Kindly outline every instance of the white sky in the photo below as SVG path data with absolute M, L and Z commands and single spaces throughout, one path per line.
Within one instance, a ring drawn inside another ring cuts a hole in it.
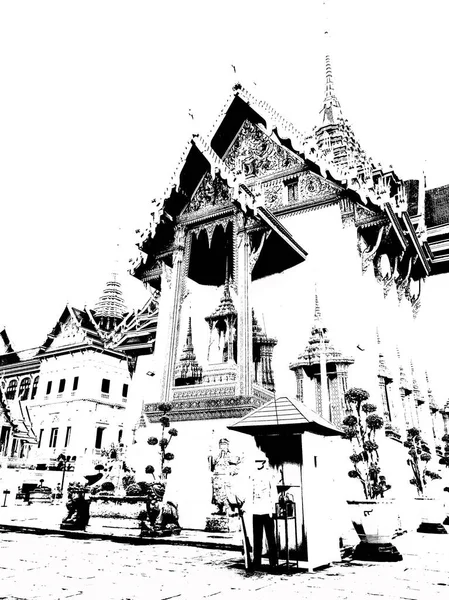
M 0 182 L 1 211 L 0 256 L 1 289 L 0 318 L 18 349 L 41 344 L 68 301 L 77 306 L 95 303 L 114 264 L 119 236 L 123 266 L 134 251 L 129 233 L 145 224 L 150 200 L 165 187 L 191 132 L 208 133 L 235 80 L 230 64 L 234 64 L 244 86 L 256 83 L 255 92 L 305 132 L 318 122 L 324 91 L 324 15 L 321 1 L 315 0 L 139 1 L 6 0 L 0 3 Z M 449 183 L 446 145 L 449 138 L 449 121 L 444 107 L 448 97 L 447 2 L 443 0 L 329 0 L 335 87 L 344 112 L 368 154 L 386 166 L 392 163 L 401 178 L 418 177 L 425 168 L 429 188 Z M 447 277 L 438 277 L 426 284 L 426 311 L 430 327 L 440 338 L 448 323 L 442 312 L 446 306 Z M 138 306 L 144 297 L 140 284 L 128 278 L 125 288 L 129 304 Z M 192 109 L 194 121 L 187 114 Z

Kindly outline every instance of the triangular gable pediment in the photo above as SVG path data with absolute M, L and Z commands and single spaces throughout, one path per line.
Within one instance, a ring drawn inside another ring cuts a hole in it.
M 228 168 L 232 171 L 237 172 L 241 172 L 247 177 L 258 177 L 258 178 L 283 172 L 287 169 L 304 167 L 304 161 L 292 152 L 287 149 L 263 132 L 261 128 L 247 119 L 245 120 L 239 133 L 225 156 L 224 161 Z
M 63 347 L 87 342 L 87 337 L 73 311 L 68 307 L 66 307 L 63 312 L 60 318 L 42 346 L 42 350 L 40 354 L 54 350 Z
M 299 204 L 306 204 L 334 196 L 340 187 L 311 171 L 307 167 L 306 161 L 283 145 L 274 134 L 268 136 L 259 125 L 246 120 L 223 161 L 231 171 L 244 174 L 250 187 L 252 183 L 260 186 L 261 198 L 263 205 L 272 210 L 293 207 Z
M 78 344 L 86 341 L 86 336 L 83 330 L 79 326 L 79 325 L 73 317 L 71 317 L 62 325 L 60 333 L 56 336 L 50 347 L 52 350 L 60 347 Z
M 210 172 L 206 172 L 197 190 L 183 213 L 186 214 L 194 212 L 209 210 L 215 208 L 220 208 L 232 204 L 233 195 L 233 191 L 224 179 L 218 173 L 213 176 Z

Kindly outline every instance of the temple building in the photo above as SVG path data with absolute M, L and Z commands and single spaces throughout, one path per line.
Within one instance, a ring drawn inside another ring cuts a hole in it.
M 4 351 L 0 354 L 3 421 L 0 437 L 1 466 L 15 471 L 15 478 L 19 485 L 24 482 L 44 478 L 48 486 L 60 481 L 61 454 L 68 458 L 65 467 L 73 476 L 77 466 L 88 468 L 89 463 L 113 444 L 131 443 L 132 430 L 143 399 L 137 371 L 137 358 L 150 355 L 153 351 L 158 308 L 156 299 L 150 298 L 138 312 L 131 312 L 126 309 L 122 296 L 121 285 L 114 274 L 94 309 L 80 309 L 67 305 L 54 327 L 40 347 L 24 352 L 15 352 L 5 331 L 0 333 Z
M 247 441 L 226 429 L 232 420 L 279 396 L 295 397 L 338 427 L 347 413 L 343 394 L 350 386 L 367 389 L 385 420 L 386 446 L 390 462 L 384 468 L 395 478 L 397 495 L 411 493 L 403 441 L 411 424 L 419 427 L 434 455 L 440 445 L 438 438 L 447 428 L 447 411 L 425 392 L 426 359 L 419 346 L 419 311 L 424 281 L 433 273 L 448 272 L 446 250 L 449 216 L 442 213 L 444 191 L 425 190 L 423 181 L 402 181 L 392 168 L 376 167 L 356 138 L 336 97 L 329 55 L 326 59 L 325 95 L 319 125 L 305 136 L 266 103 L 237 83 L 208 137 L 193 135 L 164 194 L 154 201 L 151 213 L 139 233 L 139 258 L 134 261 L 131 272 L 160 298 L 154 378 L 144 411 L 147 427 L 142 439 L 158 425 L 158 402 L 172 404 L 171 419 L 178 423 L 180 447 L 189 449 L 173 463 L 172 484 L 177 490 L 181 513 L 188 500 L 183 495 L 194 468 L 197 480 L 208 485 L 203 458 L 221 437 L 229 438 L 234 454 L 245 454 Z M 186 526 L 201 525 L 199 512 L 193 518 L 189 507 Z M 258 324 L 261 316 L 268 326 L 270 336 Z

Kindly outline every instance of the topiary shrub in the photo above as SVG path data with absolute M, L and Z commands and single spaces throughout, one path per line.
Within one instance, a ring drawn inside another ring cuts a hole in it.
M 112 492 L 115 490 L 115 486 L 113 482 L 109 481 L 104 481 L 100 486 L 102 491 L 107 492 Z
M 140 485 L 136 483 L 132 483 L 125 489 L 126 496 L 140 496 L 144 494 Z
M 386 483 L 385 477 L 381 473 L 379 462 L 378 445 L 375 440 L 376 432 L 383 427 L 383 419 L 375 413 L 377 406 L 368 402 L 369 394 L 366 390 L 358 388 L 352 388 L 345 393 L 345 399 L 348 413 L 343 422 L 344 438 L 352 441 L 353 451 L 349 458 L 352 464 L 352 468 L 348 473 L 349 477 L 360 481 L 366 499 L 383 498 L 385 492 L 392 487 Z
M 151 490 L 152 485 L 153 484 L 145 481 L 142 481 L 137 483 L 140 487 L 143 495 L 148 495 L 150 488 Z
M 126 490 L 127 487 L 135 483 L 135 479 L 134 475 L 130 474 L 129 475 L 125 475 L 122 479 L 122 484 L 124 489 Z

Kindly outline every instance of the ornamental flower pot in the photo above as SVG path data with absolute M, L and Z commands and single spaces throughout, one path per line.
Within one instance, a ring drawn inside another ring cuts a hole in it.
M 355 549 L 353 557 L 360 560 L 381 561 L 400 561 L 402 557 L 395 546 L 391 542 L 398 527 L 398 513 L 392 500 L 384 500 L 384 494 L 391 489 L 380 469 L 379 448 L 376 439 L 376 434 L 384 425 L 383 419 L 376 413 L 376 405 L 369 403 L 369 393 L 365 390 L 358 388 L 352 388 L 345 393 L 347 415 L 343 421 L 344 431 L 344 437 L 352 442 L 352 453 L 349 458 L 353 468 L 347 473 L 350 478 L 359 481 L 365 497 L 364 501 L 354 500 L 347 501 L 353 512 L 352 522 L 361 542 Z
M 402 560 L 402 556 L 392 542 L 393 537 L 397 528 L 398 518 L 395 501 L 390 500 L 347 500 L 350 507 L 353 525 L 359 537 L 360 542 L 354 551 L 353 559 L 358 560 L 383 561 L 393 562 Z
M 447 534 L 447 531 L 443 524 L 446 518 L 446 514 L 443 501 L 433 498 L 419 497 L 415 499 L 415 503 L 417 506 L 417 510 L 420 520 L 420 524 L 417 530 L 419 533 L 424 533 Z

